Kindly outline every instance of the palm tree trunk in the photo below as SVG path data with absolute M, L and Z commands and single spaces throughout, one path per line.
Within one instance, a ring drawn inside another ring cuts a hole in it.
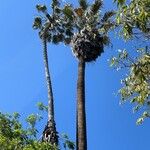
M 54 107 L 53 94 L 51 80 L 50 75 L 48 62 L 47 49 L 47 44 L 46 40 L 43 40 L 43 54 L 44 58 L 45 72 L 46 81 L 47 85 L 48 95 L 48 121 L 53 120 L 54 120 Z
M 47 141 L 51 143 L 52 144 L 56 144 L 57 146 L 58 142 L 58 137 L 55 124 L 54 113 L 54 105 L 53 94 L 51 81 L 49 67 L 48 63 L 47 48 L 47 43 L 46 38 L 43 38 L 43 54 L 44 60 L 45 70 L 45 74 L 47 86 L 48 94 L 48 121 L 46 126 L 43 132 L 43 141 Z
M 80 59 L 78 66 L 78 73 L 77 90 L 77 129 L 76 127 L 77 131 L 76 146 L 77 148 L 75 149 L 80 150 L 87 150 L 87 143 L 86 126 L 86 118 L 85 101 L 85 62 L 81 60 Z

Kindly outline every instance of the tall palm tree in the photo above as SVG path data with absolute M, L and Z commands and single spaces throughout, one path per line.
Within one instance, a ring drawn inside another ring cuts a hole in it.
M 34 29 L 39 29 L 39 35 L 42 41 L 43 49 L 43 57 L 44 61 L 45 75 L 47 87 L 48 95 L 48 119 L 47 124 L 43 132 L 42 140 L 45 141 L 50 142 L 53 146 L 53 144 L 58 145 L 58 133 L 56 129 L 54 110 L 54 100 L 52 86 L 49 68 L 48 57 L 47 43 L 50 42 L 56 44 L 60 42 L 64 39 L 63 34 L 64 31 L 62 30 L 60 25 L 59 22 L 60 9 L 59 6 L 60 5 L 58 1 L 57 0 L 53 0 L 52 3 L 52 15 L 48 14 L 47 7 L 44 5 L 37 5 L 36 7 L 39 12 L 43 14 L 43 17 L 39 16 L 35 18 L 34 23 L 33 25 Z
M 48 94 L 48 121 L 47 125 L 44 130 L 43 135 L 43 141 L 48 141 L 52 144 L 56 144 L 57 146 L 58 142 L 58 137 L 55 124 L 54 113 L 54 105 L 53 94 L 51 80 L 50 76 L 48 60 L 47 51 L 47 47 L 46 32 L 47 32 L 46 29 L 48 28 L 46 28 L 43 34 L 42 40 L 43 44 L 43 53 L 45 69 L 45 74 L 47 86 Z
M 73 6 L 68 4 L 66 7 L 67 9 L 65 13 L 65 15 L 71 18 L 70 16 L 72 16 L 73 21 L 74 25 L 73 24 L 74 29 L 73 31 L 75 32 L 71 39 L 71 45 L 73 53 L 78 60 L 78 70 L 77 91 L 77 100 L 76 121 L 76 149 L 79 150 L 87 150 L 87 139 L 86 122 L 86 118 L 85 97 L 85 73 L 86 63 L 88 63 L 96 60 L 104 51 L 104 46 L 109 44 L 108 32 L 114 25 L 113 20 L 112 22 L 110 18 L 114 15 L 113 11 L 106 12 L 102 18 L 101 19 L 100 8 L 101 10 L 103 4 L 101 0 L 95 0 L 93 4 L 89 5 L 86 0 L 79 0 L 79 7 L 77 8 L 73 8 Z
M 115 14 L 111 10 L 110 12 L 106 12 L 101 19 L 100 10 L 102 6 L 102 0 L 96 0 L 93 4 L 89 5 L 86 0 L 79 0 L 79 7 L 75 8 L 70 4 L 65 5 L 63 9 L 59 9 L 59 3 L 57 0 L 53 0 L 53 6 L 52 4 L 53 12 L 52 16 L 47 13 L 47 9 L 45 5 L 38 5 L 37 8 L 39 11 L 43 12 L 45 16 L 44 19 L 40 17 L 35 18 L 34 26 L 36 29 L 40 29 L 40 37 L 43 42 L 44 52 L 43 50 L 45 67 L 46 76 L 48 91 L 49 105 L 48 118 L 48 122 L 46 127 L 43 133 L 43 140 L 48 140 L 53 144 L 57 144 L 58 138 L 54 118 L 54 108 L 52 88 L 51 83 L 48 64 L 47 53 L 47 42 L 52 42 L 56 44 L 60 42 L 64 42 L 66 44 L 71 44 L 72 50 L 75 56 L 78 60 L 78 72 L 77 91 L 77 95 L 76 128 L 76 144 L 77 150 L 87 150 L 86 120 L 85 99 L 85 71 L 86 63 L 94 61 L 98 58 L 104 50 L 104 46 L 109 43 L 109 39 L 107 35 L 109 30 L 114 26 L 113 22 L 109 19 Z

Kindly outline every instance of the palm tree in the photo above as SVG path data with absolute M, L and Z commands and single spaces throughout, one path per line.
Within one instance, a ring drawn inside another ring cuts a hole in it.
M 43 46 L 43 53 L 45 69 L 45 73 L 47 86 L 48 94 L 48 120 L 47 125 L 44 130 L 43 133 L 43 141 L 47 141 L 51 143 L 52 144 L 56 144 L 57 146 L 58 142 L 58 137 L 55 124 L 54 113 L 54 105 L 53 94 L 51 80 L 50 76 L 48 60 L 47 51 L 47 41 L 46 37 L 47 29 L 49 28 L 45 28 L 42 38 Z
M 57 0 L 53 0 L 52 7 L 54 13 L 50 16 L 47 12 L 47 9 L 45 5 L 37 5 L 38 11 L 43 12 L 45 16 L 44 19 L 40 17 L 35 17 L 34 28 L 40 29 L 39 35 L 43 42 L 43 50 L 45 67 L 45 71 L 48 90 L 48 99 L 49 103 L 48 108 L 49 108 L 48 115 L 48 122 L 46 127 L 43 133 L 43 140 L 48 141 L 53 144 L 58 144 L 58 137 L 55 125 L 53 95 L 51 82 L 48 63 L 47 52 L 47 42 L 52 42 L 56 44 L 60 42 L 64 42 L 66 44 L 70 44 L 72 48 L 73 53 L 78 60 L 78 70 L 77 93 L 77 100 L 76 123 L 76 144 L 77 150 L 87 150 L 86 120 L 85 99 L 85 71 L 86 63 L 94 61 L 99 57 L 104 50 L 105 45 L 109 44 L 108 32 L 115 24 L 109 19 L 114 15 L 114 11 L 106 12 L 102 18 L 99 12 L 102 6 L 102 0 L 96 0 L 93 4 L 89 5 L 86 0 L 79 0 L 80 7 L 75 8 L 70 4 L 66 4 L 63 9 L 59 9 L 59 3 Z
M 61 27 L 59 23 L 59 18 L 60 12 L 59 5 L 60 5 L 58 1 L 57 0 L 53 0 L 52 3 L 52 7 L 53 11 L 52 15 L 49 15 L 47 9 L 48 8 L 44 5 L 37 5 L 36 7 L 39 12 L 43 14 L 43 17 L 39 16 L 35 18 L 34 23 L 33 25 L 34 29 L 39 29 L 39 35 L 42 41 L 43 49 L 43 57 L 44 61 L 45 75 L 47 87 L 48 95 L 48 119 L 47 124 L 43 132 L 42 139 L 44 141 L 46 141 L 53 145 L 53 144 L 58 145 L 58 133 L 56 129 L 56 127 L 54 115 L 54 102 L 52 86 L 49 68 L 48 58 L 47 45 L 48 42 L 52 42 L 52 43 L 56 44 L 60 42 L 64 39 L 63 34 L 63 32 L 65 31 L 61 30 Z M 59 32 L 58 30 L 59 28 Z
M 68 18 L 72 18 L 70 17 L 71 15 L 74 23 L 73 28 L 74 26 L 74 32 L 76 32 L 72 37 L 71 41 L 71 45 L 74 56 L 78 59 L 78 70 L 77 91 L 77 100 L 76 121 L 76 149 L 79 150 L 87 150 L 87 139 L 86 122 L 86 118 L 85 97 L 85 73 L 86 63 L 88 63 L 96 60 L 104 51 L 104 46 L 109 44 L 108 32 L 114 25 L 113 21 L 109 19 L 114 15 L 113 11 L 106 12 L 102 18 L 101 19 L 100 10 L 103 4 L 101 0 L 95 0 L 94 4 L 89 5 L 86 0 L 79 0 L 79 7 L 77 8 L 73 8 L 73 6 L 68 4 L 67 7 L 66 5 L 67 9 L 65 12 L 65 16 L 68 16 Z

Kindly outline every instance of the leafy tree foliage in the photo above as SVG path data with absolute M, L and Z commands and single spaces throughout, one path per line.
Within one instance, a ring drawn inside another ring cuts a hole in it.
M 150 101 L 150 48 L 147 42 L 150 38 L 150 1 L 148 0 L 133 0 L 129 1 L 125 0 L 115 0 L 118 6 L 118 9 L 116 19 L 117 25 L 119 26 L 121 33 L 120 35 L 123 36 L 126 43 L 127 45 L 129 40 L 137 40 L 137 39 L 143 42 L 142 47 L 137 43 L 136 46 L 137 47 L 136 50 L 133 50 L 134 56 L 130 54 L 127 50 L 119 50 L 118 56 L 112 58 L 111 61 L 111 66 L 114 66 L 118 70 L 123 68 L 127 69 L 128 74 L 126 76 L 121 82 L 122 83 L 122 87 L 119 91 L 119 92 L 121 96 L 121 103 L 125 101 L 130 100 L 130 102 L 134 104 L 133 112 L 137 112 L 139 110 L 143 111 L 140 118 L 137 120 L 137 124 L 141 124 L 145 118 L 150 117 Z M 135 53 L 136 51 L 137 53 L 136 55 Z
M 13 114 L 11 117 L 11 115 L 5 114 L 0 113 L 0 124 L 1 122 L 0 131 L 0 148 L 3 150 L 59 150 L 59 148 L 54 145 L 50 145 L 50 144 L 46 142 L 42 142 L 35 138 L 37 131 L 36 129 L 32 127 L 32 128 L 23 129 L 22 125 L 19 121 L 17 117 L 16 119 Z M 75 149 L 74 148 L 74 144 L 66 137 L 64 139 L 64 148 L 68 148 L 67 147 L 71 150 Z M 30 125 L 34 126 L 34 121 L 37 116 L 32 114 L 32 115 L 28 117 L 28 121 Z
M 35 128 L 35 123 L 38 117 L 37 116 L 32 114 L 27 119 L 27 123 L 28 121 L 29 125 L 27 129 L 24 129 L 23 126 L 19 120 L 19 116 L 21 116 L 17 113 L 12 114 L 14 115 L 4 114 L 0 113 L 0 146 L 1 150 L 40 150 L 55 150 L 59 149 L 55 146 L 53 146 L 48 143 L 38 141 L 35 137 L 36 137 L 37 131 Z
M 136 37 L 140 37 L 144 35 L 145 37 L 150 38 L 150 1 L 148 0 L 132 0 L 129 2 L 126 1 L 128 0 L 115 0 L 117 3 L 119 7 L 117 18 L 117 23 L 122 26 L 122 27 L 121 31 L 124 36 L 127 39 L 136 36 Z
M 120 50 L 118 55 L 117 57 L 113 57 L 111 61 L 111 65 L 117 68 L 117 69 L 126 68 L 130 71 L 129 72 L 127 76 L 122 80 L 121 79 L 122 87 L 119 91 L 120 96 L 121 94 L 121 103 L 123 103 L 128 100 L 130 100 L 130 102 L 134 104 L 133 112 L 135 112 L 139 110 L 140 109 L 144 111 L 141 116 L 137 121 L 137 124 L 141 124 L 146 117 L 150 117 L 150 49 L 149 51 L 147 47 L 145 48 L 143 48 L 137 49 L 137 56 L 134 60 L 132 56 L 132 58 L 126 50 Z
M 61 149 L 61 145 L 57 146 L 55 145 L 51 145 L 51 144 L 47 142 L 43 142 L 39 139 L 37 137 L 38 130 L 36 128 L 37 123 L 42 119 L 42 116 L 38 114 L 33 114 L 29 115 L 26 119 L 27 126 L 25 129 L 25 124 L 22 124 L 20 120 L 20 116 L 19 113 L 13 113 L 13 115 L 7 114 L 0 112 L 0 149 L 3 150 L 59 150 Z M 74 150 L 75 146 L 73 142 L 70 141 L 67 135 L 63 135 L 61 136 L 60 137 L 64 148 L 67 149 Z M 42 103 L 38 103 L 40 104 L 40 109 L 42 105 L 43 108 L 47 108 Z

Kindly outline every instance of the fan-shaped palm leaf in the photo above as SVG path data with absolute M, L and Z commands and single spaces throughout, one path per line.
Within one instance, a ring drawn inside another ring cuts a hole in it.
M 87 9 L 88 5 L 87 0 L 79 0 L 79 4 L 82 9 L 85 10 Z

